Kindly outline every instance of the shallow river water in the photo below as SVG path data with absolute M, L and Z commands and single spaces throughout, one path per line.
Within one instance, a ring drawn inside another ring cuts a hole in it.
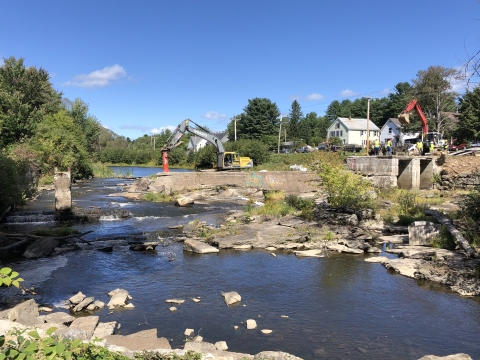
M 60 304 L 78 291 L 107 303 L 109 291 L 119 288 L 127 289 L 133 298 L 134 309 L 109 313 L 108 308 L 96 312 L 102 322 L 117 321 L 121 323 L 121 333 L 126 334 L 157 327 L 159 335 L 169 339 L 173 347 L 182 347 L 185 338 L 182 332 L 191 327 L 208 342 L 226 341 L 231 351 L 254 354 L 266 350 L 284 351 L 308 359 L 320 358 L 337 359 L 417 359 L 426 354 L 444 355 L 463 352 L 480 359 L 480 301 L 475 298 L 462 297 L 442 286 L 415 280 L 388 272 L 381 264 L 364 262 L 365 256 L 333 255 L 323 258 L 296 258 L 293 254 L 278 252 L 276 258 L 264 251 L 221 251 L 217 254 L 196 255 L 182 251 L 182 244 L 167 240 L 154 253 L 134 252 L 123 246 L 116 246 L 111 254 L 92 250 L 77 251 L 53 257 L 29 261 L 18 261 L 10 265 L 26 279 L 26 285 L 36 287 L 36 301 L 45 304 Z M 101 221 L 74 226 L 80 231 L 95 230 L 85 238 L 115 235 L 127 236 L 144 232 L 163 232 L 170 226 L 184 224 L 197 218 L 219 226 L 219 215 L 239 205 L 223 203 L 195 205 L 191 208 L 178 208 L 170 204 L 152 203 L 107 197 L 108 193 L 119 192 L 118 183 L 128 181 L 116 179 L 98 179 L 72 187 L 74 204 L 80 207 L 98 206 L 105 210 L 120 208 L 129 211 L 133 216 L 125 220 L 115 220 L 107 215 Z M 243 297 L 239 306 L 227 307 L 223 301 L 221 292 L 236 290 Z M 32 211 L 52 205 L 53 194 L 45 194 L 29 206 Z M 176 312 L 171 312 L 165 300 L 171 298 L 185 299 Z M 248 319 L 256 319 L 259 329 L 247 330 L 243 324 Z M 19 229 L 45 224 L 8 224 L 3 226 Z M 273 329 L 270 335 L 261 334 L 260 329 Z M 199 304 L 192 301 L 193 297 L 201 297 Z

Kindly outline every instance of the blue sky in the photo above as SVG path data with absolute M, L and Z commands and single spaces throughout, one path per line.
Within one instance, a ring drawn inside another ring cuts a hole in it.
M 70 99 L 80 98 L 89 104 L 90 111 L 105 127 L 132 139 L 178 125 L 182 120 L 189 118 L 216 131 L 224 130 L 231 117 L 242 112 L 249 99 L 260 97 L 268 98 L 277 104 L 282 113 L 288 113 L 294 99 L 298 100 L 304 113 L 313 111 L 322 116 L 331 101 L 362 96 L 383 97 L 400 81 L 411 81 L 419 70 L 424 70 L 433 65 L 460 67 L 470 53 L 480 48 L 480 4 L 475 0 L 364 0 L 300 0 L 294 1 L 248 0 L 64 1 L 2 1 L 2 20 L 0 24 L 0 57 L 23 57 L 27 66 L 43 67 L 50 73 L 54 87 Z

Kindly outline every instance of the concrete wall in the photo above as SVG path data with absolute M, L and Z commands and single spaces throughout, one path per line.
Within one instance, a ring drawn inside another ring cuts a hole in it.
M 347 165 L 349 169 L 353 171 L 362 173 L 364 175 L 387 176 L 398 176 L 398 159 L 391 157 L 382 157 L 382 158 L 371 156 L 370 157 L 364 156 L 360 156 L 356 157 L 347 157 Z
M 172 172 L 167 174 L 163 173 L 158 173 L 153 187 L 164 188 L 166 192 L 173 191 L 190 190 L 206 188 L 210 188 L 218 186 L 229 186 L 248 187 L 265 190 L 282 190 L 288 193 L 297 193 L 314 191 L 318 190 L 320 180 L 316 174 L 312 172 L 289 171 L 277 172 L 247 172 L 233 171 L 213 172 L 198 172 L 178 173 Z
M 426 159 L 420 159 L 420 184 L 419 188 L 422 189 L 428 189 L 432 188 L 433 184 L 433 182 L 434 160 L 428 158 Z
M 55 169 L 54 181 L 55 191 L 55 210 L 58 211 L 70 210 L 72 206 L 71 191 L 71 174 L 70 169 L 66 172 L 57 172 L 57 169 Z
M 420 158 L 403 158 L 399 160 L 397 183 L 398 187 L 404 189 L 420 189 Z

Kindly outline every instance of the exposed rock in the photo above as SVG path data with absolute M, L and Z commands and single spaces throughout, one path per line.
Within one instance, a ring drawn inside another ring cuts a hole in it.
M 472 360 L 472 358 L 467 354 L 461 353 L 457 353 L 459 354 L 456 354 L 445 356 L 426 355 L 419 359 L 420 360 Z
M 234 250 L 250 250 L 252 249 L 252 245 L 246 244 L 244 245 L 238 245 L 233 247 Z
M 339 244 L 335 243 L 328 243 L 326 247 L 328 250 L 332 251 L 336 251 L 342 253 L 361 254 L 365 253 L 364 252 L 363 250 L 355 249 L 350 248 L 344 245 Z
M 440 225 L 431 222 L 425 221 L 415 221 L 408 227 L 409 235 L 409 245 L 416 245 L 431 246 L 431 239 L 439 234 Z
M 241 297 L 237 292 L 233 291 L 229 292 L 226 292 L 222 293 L 224 300 L 227 305 L 231 305 L 241 301 Z
M 389 235 L 387 236 L 382 236 L 378 237 L 377 242 L 377 243 L 381 244 L 386 243 L 399 244 L 408 243 L 409 237 L 409 235 Z
M 215 345 L 211 343 L 205 342 L 204 342 L 189 341 L 185 343 L 184 349 L 188 351 L 193 351 L 197 353 L 208 353 L 217 350 Z
M 194 329 L 191 329 L 187 328 L 184 333 L 185 336 L 190 336 L 194 333 Z
M 94 308 L 102 309 L 105 305 L 105 303 L 101 301 L 97 300 L 92 304 L 96 307 Z
M 324 257 L 325 255 L 323 250 L 318 249 L 314 249 L 312 250 L 294 251 L 294 254 L 299 257 L 318 257 L 316 258 Z
M 51 324 L 55 324 L 70 325 L 75 319 L 75 317 L 68 314 L 64 312 L 56 312 L 46 315 L 42 316 L 42 318 L 46 323 Z
M 0 312 L 0 319 L 3 319 L 12 321 L 16 321 L 22 316 L 26 318 L 27 316 L 31 317 L 35 317 L 35 318 L 39 316 L 38 306 L 33 298 L 28 300 L 14 306 L 13 308 L 5 310 Z
M 246 321 L 246 326 L 248 330 L 255 329 L 257 326 L 257 324 L 255 320 L 251 319 L 250 319 Z
M 363 252 L 367 250 L 371 247 L 369 244 L 362 240 L 357 238 L 358 239 L 352 240 L 350 240 L 342 239 L 338 241 L 339 244 L 344 245 L 352 249 L 356 249 L 364 251 Z
M 192 197 L 188 196 L 184 196 L 176 199 L 175 205 L 180 207 L 184 207 L 191 206 L 194 204 L 194 200 Z
M 228 349 L 227 343 L 224 341 L 219 341 L 215 343 L 216 350 L 223 351 L 227 351 Z
M 132 244 L 131 244 L 129 248 L 134 251 L 143 251 L 156 250 L 154 249 L 158 246 L 158 242 L 154 241 L 148 241 L 140 243 Z
M 408 277 L 415 278 L 415 274 L 418 273 L 419 268 L 424 262 L 424 260 L 408 259 L 392 259 L 384 263 L 387 269 L 392 269 L 401 274 Z
M 39 312 L 47 312 L 49 313 L 53 311 L 53 309 L 49 307 L 43 306 L 38 308 Z
M 264 351 L 255 355 L 253 359 L 256 360 L 302 360 L 302 358 L 297 357 L 293 355 L 283 352 L 268 351 Z
M 96 338 L 102 339 L 110 335 L 113 335 L 115 330 L 116 325 L 116 321 L 111 322 L 99 323 L 98 324 L 91 338 L 92 340 Z
M 116 306 L 123 306 L 126 304 L 129 294 L 127 290 L 117 288 L 117 289 L 114 290 L 108 293 L 108 294 L 111 298 L 107 305 L 110 309 Z
M 388 261 L 389 259 L 385 256 L 375 256 L 373 257 L 365 258 L 364 262 L 378 263 L 382 263 L 382 264 Z
M 199 335 L 198 335 L 192 340 L 195 342 L 201 342 L 203 341 L 203 337 Z
M 188 239 L 184 241 L 184 243 L 183 250 L 201 254 L 215 253 L 219 252 L 219 249 L 204 243 L 200 241 L 191 239 Z
M 172 312 L 178 311 L 177 310 L 177 308 L 173 306 L 168 309 Z
M 17 323 L 7 319 L 0 319 L 0 336 L 4 336 L 11 330 L 15 328 L 19 330 L 22 330 L 27 328 L 27 326 Z
M 76 295 L 72 296 L 69 300 L 71 304 L 76 305 L 80 303 L 86 297 L 82 292 L 78 292 Z
M 44 257 L 50 255 L 59 244 L 59 241 L 51 238 L 47 238 L 43 239 L 36 239 L 33 243 L 28 246 L 23 254 L 24 257 L 30 259 Z
M 108 345 L 112 345 L 121 346 L 126 348 L 132 351 L 149 351 L 159 349 L 172 349 L 167 339 L 163 337 L 157 339 L 156 329 L 152 329 L 150 330 L 142 331 L 137 333 L 125 336 L 121 335 L 111 335 L 106 337 L 105 340 Z
M 131 303 L 127 304 L 124 306 L 124 309 L 132 309 L 136 307 Z
M 182 304 L 186 301 L 182 299 L 168 299 L 164 301 L 166 302 L 164 303 L 177 304 Z
M 272 330 L 268 329 L 263 329 L 260 331 L 264 334 L 269 334 L 273 332 Z
M 99 316 L 88 316 L 86 317 L 76 318 L 71 324 L 68 330 L 63 335 L 68 338 L 72 339 L 89 340 L 92 336 L 97 325 L 99 321 Z
M 77 312 L 82 310 L 92 303 L 93 303 L 94 299 L 94 297 L 85 297 L 80 303 L 76 305 L 73 309 L 74 312 Z

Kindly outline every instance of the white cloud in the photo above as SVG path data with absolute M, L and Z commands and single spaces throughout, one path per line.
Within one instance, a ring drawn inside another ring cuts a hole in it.
M 324 95 L 316 93 L 311 93 L 313 94 L 307 95 L 306 99 L 309 101 L 316 100 L 320 100 L 324 98 Z
M 177 128 L 174 126 L 165 126 L 167 127 L 154 128 L 150 130 L 150 133 L 155 134 L 159 134 L 166 130 L 174 131 Z
M 342 97 L 353 97 L 358 95 L 359 94 L 349 89 L 347 89 L 342 91 L 338 94 Z
M 388 88 L 383 89 L 380 93 L 380 95 L 386 95 L 390 93 L 390 89 Z
M 202 114 L 202 118 L 209 119 L 223 119 L 227 118 L 227 116 L 218 112 L 214 111 L 209 111 L 203 115 Z
M 102 87 L 108 86 L 114 81 L 122 78 L 126 76 L 126 72 L 122 66 L 117 64 L 110 66 L 106 67 L 100 70 L 97 70 L 87 74 L 76 75 L 71 81 L 67 81 L 64 85 L 69 86 L 89 88 Z

